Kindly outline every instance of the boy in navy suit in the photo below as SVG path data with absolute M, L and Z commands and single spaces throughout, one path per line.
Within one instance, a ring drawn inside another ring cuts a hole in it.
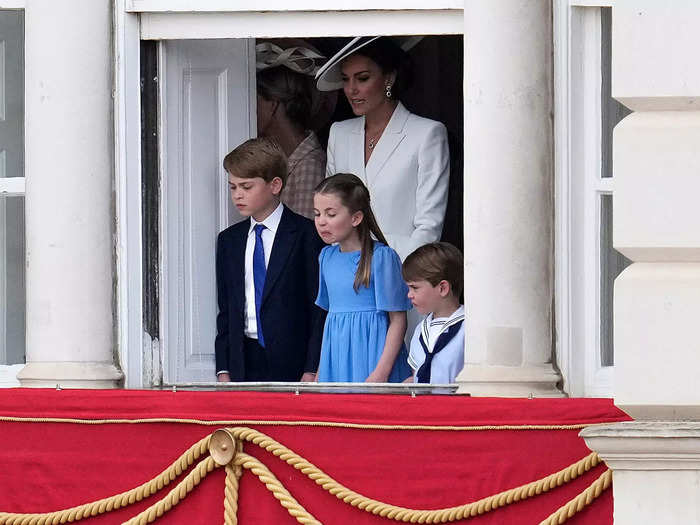
M 314 305 L 318 287 L 318 255 L 323 245 L 312 221 L 293 212 L 280 203 L 280 194 L 287 176 L 287 160 L 281 148 L 268 138 L 250 139 L 225 156 L 223 164 L 227 172 L 232 202 L 246 219 L 220 232 L 217 243 L 216 270 L 219 312 L 217 318 L 217 334 L 215 344 L 217 381 L 314 381 L 319 359 L 323 325 L 323 311 Z

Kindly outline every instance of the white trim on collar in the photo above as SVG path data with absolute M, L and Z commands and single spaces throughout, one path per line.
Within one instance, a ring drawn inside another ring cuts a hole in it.
M 264 220 L 259 223 L 262 224 L 274 235 L 278 229 L 281 219 L 283 213 L 284 207 L 281 202 L 276 209 Z M 250 235 L 254 230 L 255 225 L 259 224 L 251 215 L 248 235 Z
M 465 312 L 464 305 L 460 305 L 446 320 L 440 330 L 435 337 L 435 341 L 448 329 L 455 324 L 464 320 L 465 318 Z M 429 330 L 430 324 L 434 317 L 432 312 L 426 316 L 422 323 L 421 330 L 422 335 L 427 346 L 430 348 L 429 336 L 430 336 Z

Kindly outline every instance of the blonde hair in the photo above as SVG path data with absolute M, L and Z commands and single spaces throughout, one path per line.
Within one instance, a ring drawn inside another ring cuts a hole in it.
M 248 139 L 226 155 L 223 161 L 223 167 L 229 173 L 241 178 L 261 178 L 269 183 L 276 177 L 282 179 L 283 188 L 287 178 L 287 158 L 280 146 L 273 140 L 267 137 Z
M 360 179 L 356 175 L 345 173 L 339 173 L 325 179 L 315 188 L 314 194 L 329 194 L 337 196 L 343 205 L 349 209 L 351 213 L 362 212 L 363 218 L 356 228 L 358 233 L 361 245 L 361 254 L 353 286 L 356 292 L 362 286 L 369 287 L 371 276 L 371 262 L 373 254 L 373 237 L 384 244 L 388 244 L 378 225 L 375 217 L 371 208 L 369 191 Z

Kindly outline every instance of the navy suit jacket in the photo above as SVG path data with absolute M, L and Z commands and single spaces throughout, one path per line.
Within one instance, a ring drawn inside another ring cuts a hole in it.
M 285 206 L 274 240 L 267 269 L 260 314 L 271 381 L 298 381 L 304 372 L 316 372 L 319 360 L 325 312 L 315 305 L 318 288 L 318 256 L 324 244 L 319 237 L 312 221 L 293 212 Z M 217 332 L 215 347 L 217 370 L 228 370 L 232 381 L 243 381 L 245 377 L 245 361 L 243 349 L 245 322 L 245 250 L 251 219 L 246 219 L 222 231 L 217 239 L 216 270 L 219 313 L 217 317 Z

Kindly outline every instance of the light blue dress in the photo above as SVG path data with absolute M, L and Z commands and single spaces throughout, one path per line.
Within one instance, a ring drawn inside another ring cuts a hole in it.
M 353 287 L 355 275 L 360 258 L 360 251 L 341 252 L 339 246 L 327 246 L 320 252 L 320 282 L 316 305 L 328 311 L 324 330 L 318 377 L 320 382 L 363 382 L 375 368 L 383 352 L 389 321 L 387 311 L 408 311 L 412 306 L 407 297 L 408 289 L 401 276 L 401 262 L 396 252 L 382 243 L 375 242 L 371 266 L 370 287 L 361 286 L 356 293 Z M 389 382 L 400 382 L 412 374 L 407 363 L 407 351 L 403 343 L 389 378 Z

